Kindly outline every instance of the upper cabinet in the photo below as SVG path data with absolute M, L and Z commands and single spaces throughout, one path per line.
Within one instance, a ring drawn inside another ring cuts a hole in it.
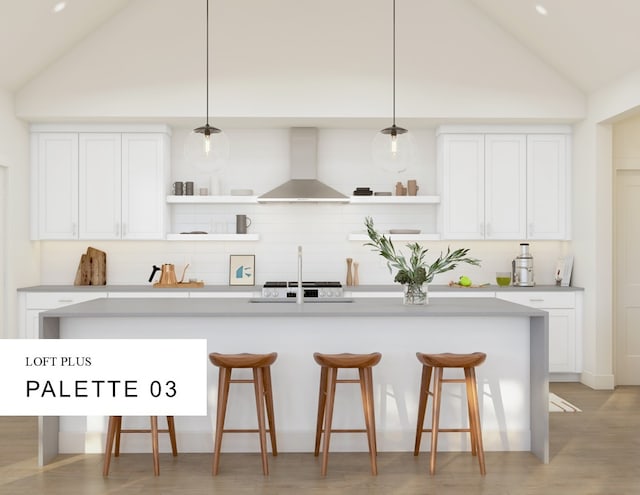
M 164 239 L 168 222 L 168 210 L 165 199 L 169 180 L 169 135 L 154 133 L 125 133 L 122 137 L 122 194 L 121 235 L 123 239 Z
M 77 132 L 57 132 L 49 126 L 34 126 L 32 134 L 32 192 L 38 191 L 32 195 L 32 239 L 163 239 L 166 232 L 167 211 L 165 195 L 168 184 L 169 146 L 169 131 L 163 127 L 156 132 L 115 132 L 102 132 L 95 128 Z
M 78 239 L 115 239 L 119 238 L 121 227 L 121 158 L 122 142 L 121 135 L 116 133 L 80 133 L 79 138 L 79 187 L 78 191 L 79 203 L 78 213 L 79 223 Z
M 31 150 L 31 169 L 32 173 L 31 188 L 31 239 L 76 239 L 78 235 L 78 133 L 36 133 L 32 135 Z
M 571 177 L 569 135 L 547 134 L 527 135 L 527 235 L 529 239 L 570 239 L 570 191 Z
M 539 132 L 550 128 L 536 128 L 504 127 L 499 129 L 487 127 L 478 128 L 470 127 L 444 126 L 437 131 L 438 158 L 443 200 L 441 211 L 442 232 L 445 239 L 477 239 L 506 240 L 569 239 L 569 182 L 570 164 L 568 127 L 554 127 L 552 132 L 544 134 Z

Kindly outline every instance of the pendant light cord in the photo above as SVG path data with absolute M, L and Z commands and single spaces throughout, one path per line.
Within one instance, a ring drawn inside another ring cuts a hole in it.
M 393 50 L 393 81 L 392 85 L 393 89 L 393 125 L 395 128 L 396 122 L 396 0 L 393 0 L 393 40 L 392 44 Z
M 206 124 L 208 128 L 209 122 L 208 118 L 209 116 L 209 0 L 206 0 Z

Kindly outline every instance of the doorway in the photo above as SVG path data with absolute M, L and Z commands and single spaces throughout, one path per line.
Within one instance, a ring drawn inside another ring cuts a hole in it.
M 6 337 L 8 328 L 8 316 L 7 312 L 8 302 L 8 281 L 7 270 L 8 266 L 7 261 L 7 242 L 8 237 L 7 228 L 7 213 L 8 197 L 7 177 L 7 168 L 0 163 L 0 338 Z
M 640 385 L 640 263 L 638 263 L 638 248 L 640 244 L 640 222 L 637 215 L 640 210 L 640 170 L 618 170 L 615 177 L 614 250 L 615 255 L 614 272 L 615 279 L 614 308 L 615 334 L 615 385 Z

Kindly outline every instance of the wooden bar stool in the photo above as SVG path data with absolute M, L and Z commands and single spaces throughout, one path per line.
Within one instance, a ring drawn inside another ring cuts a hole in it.
M 477 455 L 481 474 L 486 475 L 479 411 L 477 386 L 475 372 L 475 367 L 483 363 L 487 354 L 479 352 L 468 354 L 454 354 L 450 353 L 436 354 L 425 354 L 417 352 L 417 358 L 423 364 L 414 453 L 416 457 L 419 453 L 422 432 L 431 432 L 430 475 L 435 474 L 438 432 L 470 432 L 470 438 L 472 455 Z M 469 428 L 459 428 L 439 429 L 439 419 L 442 387 L 442 383 L 465 383 L 466 387 L 469 421 Z M 464 368 L 465 379 L 443 379 L 443 372 L 445 368 Z M 428 395 L 432 395 L 432 428 L 423 430 Z M 435 371 L 433 392 L 429 391 L 432 371 Z
M 246 432 L 259 433 L 263 472 L 265 476 L 269 474 L 266 445 L 266 433 L 269 431 L 273 456 L 277 456 L 276 435 L 270 369 L 270 365 L 274 363 L 277 357 L 277 352 L 266 354 L 227 354 L 211 353 L 209 357 L 212 364 L 219 367 L 219 377 L 216 428 L 214 443 L 213 475 L 217 475 L 223 433 L 242 433 Z M 224 426 L 230 383 L 254 383 L 258 423 L 258 429 L 224 429 Z M 231 379 L 232 368 L 253 368 L 253 379 Z M 265 406 L 269 425 L 269 429 L 265 428 Z
M 375 423 L 373 393 L 372 367 L 378 364 L 381 358 L 381 353 L 361 354 L 328 354 L 314 353 L 314 359 L 321 367 L 315 446 L 314 455 L 318 457 L 320 446 L 321 435 L 324 433 L 323 453 L 321 475 L 325 476 L 327 471 L 330 436 L 332 432 L 366 432 L 370 454 L 372 475 L 377 475 L 377 464 L 376 459 L 377 451 L 375 431 Z M 336 387 L 337 383 L 360 383 L 366 429 L 332 429 L 332 421 Z M 357 368 L 359 372 L 359 379 L 337 379 L 338 368 Z
M 103 469 L 103 476 L 108 476 L 110 467 L 111 455 L 113 451 L 114 442 L 115 440 L 115 457 L 118 457 L 120 453 L 120 435 L 126 433 L 151 433 L 152 439 L 152 445 L 154 473 L 157 477 L 160 473 L 159 456 L 158 437 L 158 433 L 169 433 L 173 456 L 178 456 L 174 420 L 174 416 L 167 416 L 167 429 L 158 429 L 158 423 L 157 416 L 150 416 L 151 425 L 151 429 L 122 429 L 122 416 L 110 416 L 109 419 L 106 441 L 104 462 Z

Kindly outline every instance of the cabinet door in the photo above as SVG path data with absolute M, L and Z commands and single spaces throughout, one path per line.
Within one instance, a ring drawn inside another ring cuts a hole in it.
M 549 372 L 578 372 L 576 364 L 576 335 L 575 310 L 563 309 L 548 309 L 549 317 Z
M 485 135 L 485 239 L 524 239 L 526 235 L 526 136 L 514 134 Z
M 484 239 L 484 135 L 478 134 L 452 134 L 439 136 L 439 149 L 443 179 L 443 238 L 448 239 Z
M 37 176 L 37 185 L 38 197 L 33 199 L 37 204 L 38 220 L 38 231 L 35 237 L 39 239 L 76 239 L 78 234 L 78 137 L 76 133 L 40 133 L 33 136 L 33 157 L 37 161 L 33 169 Z
M 568 142 L 570 138 L 566 135 L 544 135 L 528 135 L 527 140 L 527 238 L 532 239 L 569 239 L 569 206 L 570 202 L 569 185 L 570 162 Z
M 79 216 L 80 222 L 79 239 L 119 239 L 121 226 L 121 135 L 117 133 L 84 133 L 79 136 Z
M 501 299 L 547 311 L 549 315 L 549 372 L 580 372 L 580 360 L 578 354 L 579 345 L 576 327 L 576 294 L 571 292 L 528 292 L 497 292 L 495 296 Z
M 166 209 L 167 170 L 169 141 L 167 134 L 141 133 L 128 133 L 122 135 L 122 239 L 163 239 L 166 231 L 165 224 L 167 216 Z

